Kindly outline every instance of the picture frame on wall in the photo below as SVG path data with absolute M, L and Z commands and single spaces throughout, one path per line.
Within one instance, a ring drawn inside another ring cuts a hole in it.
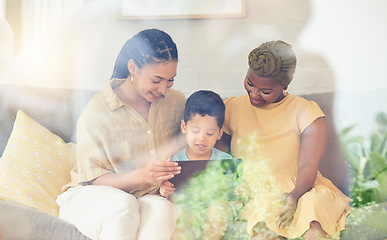
M 212 18 L 241 18 L 246 16 L 246 11 L 245 0 L 161 0 L 120 0 L 118 17 L 121 19 L 189 19 Z

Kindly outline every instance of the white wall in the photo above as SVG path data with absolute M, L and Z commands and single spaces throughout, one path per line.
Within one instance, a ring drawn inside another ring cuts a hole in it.
M 342 129 L 352 124 L 356 124 L 355 132 L 368 137 L 369 132 L 375 129 L 375 115 L 380 112 L 387 113 L 387 102 L 386 98 L 387 84 L 386 74 L 387 54 L 387 2 L 383 0 L 342 0 L 338 1 L 332 0 L 312 0 L 312 14 L 301 35 L 298 42 L 303 48 L 320 56 L 328 63 L 328 69 L 332 74 L 332 80 L 331 89 L 336 91 L 334 110 L 337 128 Z M 317 79 L 320 81 L 325 79 Z
M 6 22 L 5 18 L 0 15 L 0 73 L 4 71 L 10 66 L 13 61 L 14 54 L 13 50 L 14 42 L 13 33 L 11 28 L 7 21 Z
M 144 28 L 156 27 L 168 32 L 178 45 L 180 58 L 175 88 L 182 90 L 187 96 L 198 89 L 212 89 L 224 97 L 244 94 L 243 82 L 247 66 L 247 54 L 264 41 L 281 39 L 292 44 L 298 57 L 298 65 L 294 80 L 289 89 L 290 93 L 301 94 L 333 91 L 338 93 L 335 102 L 335 109 L 339 126 L 345 126 L 354 122 L 360 123 L 362 131 L 369 131 L 374 114 L 379 111 L 387 111 L 386 100 L 381 97 L 387 86 L 384 67 L 387 63 L 387 0 L 246 0 L 247 14 L 245 18 L 172 20 L 118 20 L 118 0 L 85 0 L 83 6 L 68 14 L 57 22 L 50 35 L 43 36 L 23 51 L 14 65 L 3 77 L 0 81 L 17 84 L 24 84 L 74 88 L 101 89 L 106 85 L 111 74 L 116 56 L 126 40 Z M 364 123 L 358 114 L 362 110 L 367 119 Z M 365 97 L 360 101 L 359 96 Z
M 335 89 L 341 91 L 349 91 L 370 90 L 383 88 L 387 88 L 387 83 L 384 79 L 387 56 L 386 52 L 387 48 L 387 2 L 383 0 L 342 0 L 338 1 L 332 0 L 312 0 L 312 14 L 300 38 L 300 44 L 306 48 L 317 53 L 325 58 L 335 76 Z
M 5 10 L 5 0 L 0 0 L 0 18 L 5 18 L 6 14 L 5 16 L 6 13 Z

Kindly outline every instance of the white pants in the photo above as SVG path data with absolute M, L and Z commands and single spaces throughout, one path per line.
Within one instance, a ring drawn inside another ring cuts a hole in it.
M 134 196 L 123 191 L 109 186 L 98 186 L 90 185 L 70 189 L 58 196 L 57 202 L 60 207 L 59 217 L 75 225 L 79 231 L 91 239 L 112 240 L 130 239 L 131 240 L 170 240 L 175 229 L 177 216 L 177 211 L 174 205 L 167 199 L 163 197 L 154 195 L 146 195 L 137 199 Z

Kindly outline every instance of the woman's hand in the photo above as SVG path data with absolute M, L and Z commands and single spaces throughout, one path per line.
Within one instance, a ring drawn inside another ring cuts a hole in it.
M 104 174 L 92 181 L 92 185 L 99 185 L 112 186 L 127 192 L 129 192 L 145 184 L 149 184 L 153 185 L 170 179 L 181 172 L 181 167 L 175 162 L 170 159 L 166 161 L 155 161 L 148 163 L 145 167 L 123 173 L 112 173 L 112 172 Z
M 167 181 L 165 181 L 161 183 L 160 188 L 160 195 L 166 198 L 167 198 L 172 194 L 173 194 L 175 190 L 174 186 L 171 182 Z
M 285 205 L 284 206 L 282 210 L 277 214 L 276 222 L 277 224 L 280 228 L 287 227 L 290 225 L 293 219 L 297 206 L 297 202 L 295 198 L 292 195 L 286 194 L 283 195 Z
M 172 161 L 172 159 L 171 158 L 166 161 L 152 161 L 147 164 L 143 169 L 144 173 L 145 182 L 152 184 L 153 184 L 166 181 L 172 178 L 181 172 L 181 167 L 177 165 L 179 164 L 177 163 Z

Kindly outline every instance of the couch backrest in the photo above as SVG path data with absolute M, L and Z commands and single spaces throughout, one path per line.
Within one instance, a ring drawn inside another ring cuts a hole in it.
M 66 142 L 70 141 L 75 142 L 75 129 L 77 120 L 87 103 L 96 92 L 89 90 L 79 90 L 37 87 L 0 84 L 0 119 L 1 123 L 0 130 L 0 153 L 2 153 L 5 147 L 12 130 L 13 124 L 15 120 L 17 111 L 21 109 L 39 123 L 62 138 Z
M 70 141 L 75 142 L 75 134 L 76 122 L 86 105 L 92 97 L 98 91 L 86 90 L 79 90 L 21 86 L 2 84 L 0 87 L 0 119 L 1 123 L 0 130 L 0 153 L 2 154 L 10 135 L 17 111 L 21 109 L 42 125 L 61 137 L 66 142 Z M 320 170 L 323 175 L 328 178 L 340 189 L 348 195 L 348 176 L 347 172 L 346 161 L 343 155 L 339 138 L 333 119 L 332 108 L 334 101 L 334 93 L 316 93 L 318 94 L 303 95 L 306 99 L 316 101 L 320 106 L 326 115 L 329 128 L 329 139 L 326 153 L 320 164 Z

